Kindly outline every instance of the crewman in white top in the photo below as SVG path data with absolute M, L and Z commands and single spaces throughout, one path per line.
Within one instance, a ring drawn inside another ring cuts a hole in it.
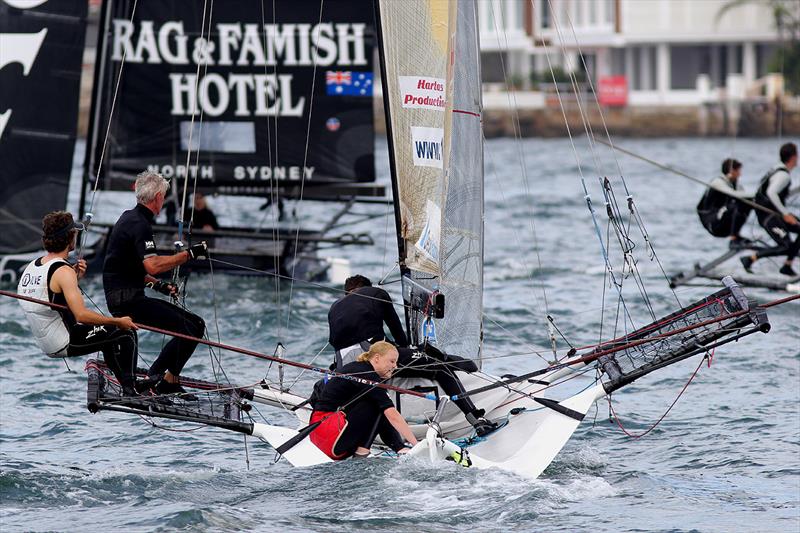
M 68 255 L 75 247 L 76 238 L 83 225 L 75 222 L 70 212 L 57 211 L 47 214 L 43 219 L 43 244 L 47 254 L 31 262 L 21 275 L 17 294 L 65 306 L 63 310 L 24 300 L 19 300 L 37 344 L 44 353 L 52 357 L 73 357 L 101 351 L 105 361 L 121 385 L 123 396 L 137 396 L 134 386 L 137 361 L 137 347 L 136 326 L 130 317 L 107 317 L 87 309 L 78 285 L 78 279 L 86 273 L 86 262 L 81 259 L 74 266 L 67 262 Z
M 786 255 L 786 259 L 779 272 L 785 275 L 794 277 L 798 274 L 792 269 L 792 262 L 800 250 L 800 224 L 797 217 L 789 211 L 785 204 L 789 194 L 791 183 L 790 173 L 797 166 L 798 158 L 798 152 L 796 144 L 789 142 L 780 147 L 780 157 L 781 163 L 774 167 L 763 177 L 755 198 L 755 202 L 773 211 L 769 213 L 759 210 L 757 214 L 759 223 L 769 234 L 778 246 L 765 251 L 760 251 L 749 256 L 742 257 L 741 261 L 745 269 L 750 273 L 752 264 L 759 258 Z M 790 238 L 792 233 L 796 234 L 795 239 Z

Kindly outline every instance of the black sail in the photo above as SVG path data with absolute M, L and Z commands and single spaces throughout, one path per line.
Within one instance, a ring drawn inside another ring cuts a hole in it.
M 181 183 L 197 164 L 197 189 L 222 194 L 262 195 L 273 186 L 332 184 L 375 181 L 372 95 L 374 27 L 370 0 L 343 0 L 322 3 L 317 0 L 281 0 L 274 2 L 239 0 L 211 3 L 200 0 L 111 0 L 98 48 L 99 76 L 87 179 L 92 182 L 99 173 L 99 189 L 128 191 L 136 174 L 149 168 Z M 187 172 L 188 152 L 192 153 Z
M 24 253 L 41 249 L 41 218 L 49 211 L 65 208 L 76 135 L 81 69 L 86 28 L 87 0 L 51 0 L 26 9 L 13 8 L 8 2 L 0 2 L 0 254 Z

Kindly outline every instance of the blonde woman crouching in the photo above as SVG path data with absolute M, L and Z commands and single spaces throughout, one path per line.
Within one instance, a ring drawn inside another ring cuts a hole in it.
M 383 442 L 399 453 L 408 452 L 407 444 L 414 445 L 417 441 L 406 421 L 392 403 L 386 389 L 340 377 L 333 377 L 324 387 L 319 398 L 315 403 L 310 422 L 323 421 L 310 435 L 311 441 L 327 455 L 336 461 L 352 456 L 367 456 L 377 433 Z M 373 382 L 382 383 L 389 379 L 397 365 L 398 351 L 391 343 L 380 341 L 372 345 L 368 351 L 359 355 L 356 361 L 345 365 L 339 370 L 343 374 L 352 374 Z

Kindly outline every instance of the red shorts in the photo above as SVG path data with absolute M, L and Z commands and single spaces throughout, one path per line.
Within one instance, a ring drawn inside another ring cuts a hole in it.
M 325 419 L 318 427 L 314 429 L 310 435 L 310 440 L 314 444 L 330 458 L 336 460 L 340 460 L 346 458 L 349 454 L 347 453 L 336 455 L 333 450 L 341 435 L 346 428 L 348 423 L 344 411 L 328 412 L 314 411 L 310 418 L 310 423 L 314 423 L 320 420 Z

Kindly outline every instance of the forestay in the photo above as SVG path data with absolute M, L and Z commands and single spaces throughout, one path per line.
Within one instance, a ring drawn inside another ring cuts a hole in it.
M 481 122 L 481 91 L 475 1 L 448 2 L 441 0 L 414 0 L 406 2 L 380 1 L 379 5 L 384 89 L 395 199 L 400 262 L 403 273 L 403 288 L 412 340 L 419 343 L 427 340 L 448 352 L 479 359 L 482 327 L 483 163 Z M 429 293 L 435 291 L 445 295 L 445 312 L 443 318 L 434 318 Z

